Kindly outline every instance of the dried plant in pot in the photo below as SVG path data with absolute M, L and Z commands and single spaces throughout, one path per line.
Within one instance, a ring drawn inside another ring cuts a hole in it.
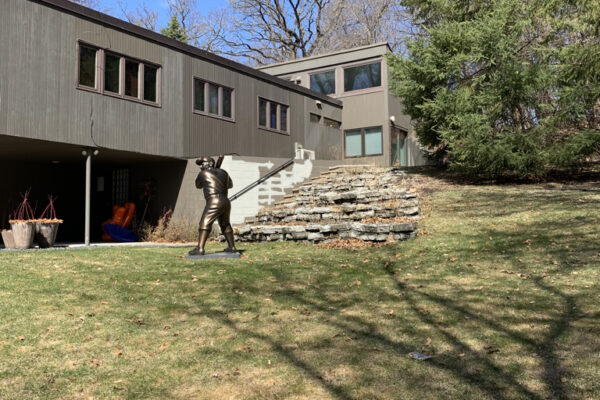
M 12 215 L 7 210 L 12 209 L 9 205 L 9 208 L 7 209 L 3 209 L 0 218 L 0 228 L 1 226 L 0 232 L 5 248 L 10 249 L 14 249 L 15 245 L 14 244 L 14 240 L 12 232 L 8 224 L 8 220 L 12 219 Z
M 4 244 L 5 248 L 10 249 L 14 249 L 15 247 L 14 239 L 13 234 L 11 229 L 2 229 L 0 233 Z
M 13 214 L 13 219 L 9 220 L 14 241 L 14 248 L 21 249 L 27 249 L 32 246 L 35 232 L 36 222 L 32 208 L 28 201 L 29 191 L 24 194 L 21 194 L 22 200 Z
M 64 221 L 57 218 L 54 203 L 56 199 L 49 195 L 49 203 L 42 213 L 40 217 L 37 221 L 35 230 L 36 234 L 36 239 L 40 248 L 46 248 L 53 247 L 55 243 L 59 225 Z

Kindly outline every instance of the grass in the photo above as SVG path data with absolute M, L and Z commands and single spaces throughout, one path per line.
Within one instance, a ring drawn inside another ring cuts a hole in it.
M 505 186 L 450 186 L 426 197 L 421 235 L 417 240 L 378 248 L 334 250 L 290 243 L 240 244 L 245 251 L 242 260 L 188 261 L 182 257 L 187 249 L 165 248 L 103 249 L 76 251 L 0 252 L 0 399 L 548 399 L 600 399 L 600 297 L 598 269 L 600 265 L 600 191 L 552 190 L 537 185 Z M 426 361 L 417 361 L 406 356 L 414 350 L 434 356 Z

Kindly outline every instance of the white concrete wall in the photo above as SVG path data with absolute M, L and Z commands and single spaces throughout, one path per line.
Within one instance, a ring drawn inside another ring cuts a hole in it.
M 270 204 L 283 197 L 285 189 L 290 189 L 310 178 L 318 175 L 330 166 L 341 164 L 340 161 L 306 160 L 295 160 L 294 164 L 248 192 L 232 202 L 231 220 L 232 224 L 242 224 L 246 217 L 256 216 L 259 209 Z M 267 158 L 226 156 L 221 167 L 228 172 L 233 182 L 233 188 L 228 192 L 230 197 L 288 160 L 281 158 Z M 195 179 L 200 169 L 195 163 L 195 160 L 189 160 L 178 196 L 174 212 L 174 218 L 178 218 L 199 221 L 205 204 L 202 191 L 195 188 Z

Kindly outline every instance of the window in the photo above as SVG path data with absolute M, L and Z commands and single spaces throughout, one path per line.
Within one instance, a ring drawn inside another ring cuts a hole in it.
M 151 102 L 157 102 L 157 76 L 158 68 L 153 66 L 148 65 L 144 65 L 144 100 Z
M 119 94 L 120 68 L 120 57 L 115 55 L 110 54 L 106 54 L 105 59 L 104 90 L 110 92 Z
M 324 120 L 324 125 L 327 127 L 340 130 L 339 129 L 341 128 L 341 123 L 339 122 L 325 117 Z
M 347 92 L 377 87 L 381 86 L 381 63 L 379 62 L 369 64 L 345 68 L 344 70 L 344 91 Z
M 125 59 L 125 94 L 126 96 L 138 98 L 139 96 L 138 84 L 139 78 L 139 63 L 131 60 Z
M 79 74 L 78 79 L 79 85 L 91 88 L 96 89 L 97 85 L 96 74 L 97 57 L 98 49 L 89 46 L 81 45 L 79 47 Z
M 154 105 L 159 105 L 160 91 L 160 81 L 161 67 L 111 52 L 88 44 L 78 43 L 78 88 L 95 91 L 100 93 Z M 99 70 L 104 72 L 98 74 Z
M 310 76 L 310 89 L 326 95 L 335 94 L 336 87 L 335 86 L 335 71 L 331 70 L 333 71 L 329 71 L 312 74 Z
M 371 127 L 369 128 L 365 128 L 349 130 L 345 131 L 345 157 L 359 157 L 379 155 L 383 154 L 382 131 L 381 127 Z
M 233 120 L 234 110 L 234 93 L 233 89 L 222 86 L 196 78 L 194 78 L 194 112 L 206 115 L 231 120 Z
M 280 132 L 287 133 L 289 132 L 289 106 L 281 104 L 271 101 L 259 98 L 258 107 L 258 121 L 259 127 Z

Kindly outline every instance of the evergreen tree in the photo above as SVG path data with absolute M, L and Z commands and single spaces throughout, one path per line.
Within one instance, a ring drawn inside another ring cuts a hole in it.
M 176 15 L 172 15 L 172 16 L 168 25 L 160 30 L 160 33 L 166 36 L 184 43 L 188 43 L 188 38 L 185 29 L 181 25 L 178 20 Z
M 600 154 L 600 43 L 598 34 L 600 5 L 597 0 L 572 1 L 558 0 L 402 0 L 422 29 L 423 34 L 407 43 L 409 57 L 390 56 L 388 60 L 392 73 L 392 89 L 403 99 L 406 111 L 415 121 L 417 134 L 421 142 L 435 150 L 435 156 L 448 162 L 453 169 L 469 173 L 493 176 L 508 174 L 522 176 L 543 175 L 551 168 L 573 166 L 591 154 Z

